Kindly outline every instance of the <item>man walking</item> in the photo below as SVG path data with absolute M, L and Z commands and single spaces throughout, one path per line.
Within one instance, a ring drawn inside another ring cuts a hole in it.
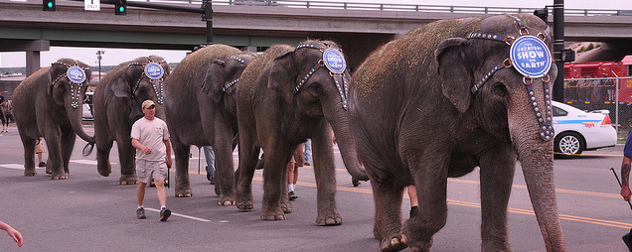
M 132 144 L 136 149 L 136 172 L 138 177 L 137 196 L 138 200 L 137 217 L 144 220 L 146 217 L 143 205 L 146 186 L 153 177 L 156 186 L 158 199 L 161 206 L 160 215 L 160 221 L 166 221 L 172 213 L 166 207 L 166 191 L 164 185 L 164 181 L 167 176 L 168 168 L 172 166 L 171 149 L 169 139 L 169 135 L 166 123 L 162 120 L 155 117 L 155 103 L 151 100 L 147 100 L 142 103 L 142 110 L 144 117 L 138 120 L 133 124 L 131 132 L 131 140 Z

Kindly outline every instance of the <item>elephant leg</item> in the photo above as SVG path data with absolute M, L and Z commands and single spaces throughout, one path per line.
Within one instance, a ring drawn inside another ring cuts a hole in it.
M 263 172 L 264 178 L 264 190 L 263 203 L 261 215 L 261 219 L 266 221 L 285 220 L 285 215 L 280 206 L 280 202 L 283 189 L 284 181 L 287 181 L 287 165 L 291 158 L 293 148 L 289 148 L 282 143 L 277 143 L 276 147 L 265 153 L 265 167 Z
M 342 224 L 342 218 L 336 208 L 336 202 L 335 198 L 336 188 L 336 181 L 335 162 L 333 154 L 333 147 L 329 131 L 327 127 L 323 127 L 325 128 L 312 136 L 312 144 L 314 160 L 314 170 L 317 187 L 317 199 L 318 215 L 316 219 L 316 224 L 321 226 L 330 225 L 338 225 Z
M 292 211 L 292 206 L 289 199 L 288 184 L 288 179 L 284 179 L 283 184 L 281 188 L 281 193 L 280 204 L 281 210 L 285 213 L 291 213 Z M 283 175 L 287 178 L 288 175 L 289 165 L 293 165 L 290 162 L 285 169 L 285 175 Z M 298 170 L 298 167 L 293 168 Z M 258 167 L 259 163 L 259 161 L 257 165 Z
M 47 165 L 47 169 L 50 169 L 51 173 L 51 180 L 61 180 L 68 179 L 68 175 L 64 172 L 63 161 L 61 146 L 61 135 L 58 129 L 49 129 L 45 137 L 45 140 L 47 144 L 49 155 Z
M 190 145 L 185 144 L 180 141 L 178 137 L 174 134 L 171 138 L 171 144 L 174 150 L 175 159 L 176 165 L 176 178 L 175 197 L 192 197 L 192 191 L 190 186 L 189 173 L 189 165 Z
M 403 193 L 403 187 L 399 186 L 396 186 L 393 179 L 386 179 L 378 181 L 373 177 L 371 177 L 375 208 L 374 223 L 374 235 L 380 242 L 380 247 L 382 251 L 398 251 L 406 248 L 406 239 L 401 232 L 401 205 Z M 364 164 L 367 166 L 370 164 Z
M 135 185 L 138 181 L 135 169 L 135 156 L 136 150 L 131 144 L 130 136 L 130 132 L 125 130 L 120 130 L 117 134 L 117 146 L 119 155 L 119 159 L 121 168 L 121 175 L 119 179 L 119 185 Z
M 507 208 L 512 186 L 515 169 L 515 155 L 508 153 L 511 148 L 507 148 L 491 151 L 489 155 L 485 155 L 481 158 L 480 173 L 481 206 L 482 216 L 481 233 L 482 243 L 481 251 L 512 251 L 508 240 L 507 227 Z
M 255 143 L 256 137 L 252 132 L 246 132 L 245 130 L 239 132 L 240 136 L 239 151 L 239 167 L 237 171 L 238 175 L 237 178 L 237 187 L 236 200 L 235 204 L 238 209 L 247 210 L 253 209 L 252 182 L 256 165 L 258 160 L 259 148 Z
M 220 187 L 219 188 L 219 196 L 217 202 L 220 205 L 233 205 L 235 202 L 235 184 L 233 158 L 232 150 L 230 142 L 226 142 L 220 147 L 215 150 L 215 154 L 216 160 L 215 164 L 217 168 L 215 172 L 215 181 L 219 183 L 215 183 L 216 188 Z
M 447 218 L 447 204 L 446 200 L 447 176 L 449 164 L 449 154 L 430 153 L 423 157 L 416 157 L 407 161 L 410 170 L 415 171 L 412 175 L 417 190 L 419 205 L 418 210 L 418 214 L 407 221 L 402 230 L 402 237 L 405 243 L 414 251 L 429 251 L 432 244 L 432 236 L 437 232 L 445 225 Z
M 112 170 L 111 165 L 109 158 L 110 151 L 113 144 L 113 140 L 97 140 L 96 146 L 97 150 L 96 157 L 97 155 L 97 169 L 99 174 L 105 177 L 108 177 Z
M 24 175 L 27 176 L 33 176 L 37 175 L 37 173 L 35 169 L 35 151 L 36 139 L 31 138 L 27 136 L 26 135 L 23 131 L 24 130 L 20 130 L 20 136 L 23 144 L 24 150 L 24 156 L 25 160 L 24 167 L 25 168 Z
M 68 177 L 70 172 L 69 171 L 69 162 L 73 151 L 76 138 L 76 133 L 71 129 L 73 128 L 70 128 L 66 130 L 68 131 L 63 131 L 61 135 L 61 152 L 64 170 L 66 176 Z

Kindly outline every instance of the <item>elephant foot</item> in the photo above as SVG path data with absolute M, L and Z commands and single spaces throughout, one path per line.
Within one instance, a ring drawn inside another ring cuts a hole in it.
M 49 166 L 47 165 L 45 170 L 46 174 L 52 174 L 53 173 L 51 168 L 47 167 Z
M 176 189 L 175 194 L 176 197 L 192 197 L 192 190 L 189 188 L 179 188 L 181 189 Z
M 234 197 L 226 196 L 220 196 L 217 201 L 218 205 L 222 205 L 227 206 L 234 205 L 235 203 Z
M 249 210 L 253 209 L 253 203 L 252 194 L 246 194 L 244 195 L 237 193 L 235 204 L 236 205 L 238 209 L 245 210 Z
M 136 176 L 134 175 L 121 175 L 120 179 L 119 180 L 119 184 L 122 185 L 132 185 L 137 184 L 138 181 Z
M 290 202 L 283 202 L 285 203 L 281 203 L 280 207 L 283 212 L 286 213 L 292 213 L 292 206 Z
M 262 211 L 261 218 L 261 220 L 268 221 L 283 220 L 287 219 L 285 218 L 285 214 L 279 208 L 278 210 L 272 211 Z
M 253 205 L 252 201 L 248 201 L 250 202 L 236 202 L 235 205 L 238 209 L 245 210 L 251 210 L 253 209 Z
M 105 177 L 109 177 L 109 176 L 111 172 L 111 170 L 107 170 L 106 172 L 106 170 L 98 169 L 98 173 L 102 176 Z
M 25 168 L 24 175 L 25 176 L 36 176 L 37 174 L 36 170 L 34 169 L 36 168 Z
M 52 180 L 65 180 L 69 178 L 69 177 L 68 173 L 53 173 L 51 177 Z
M 411 250 L 417 252 L 425 252 L 430 251 L 430 248 L 432 244 L 432 237 L 428 242 L 420 241 L 410 241 L 406 242 Z
M 342 225 L 342 219 L 340 215 L 336 212 L 335 211 L 333 212 L 323 213 L 319 213 L 319 214 L 316 220 L 316 224 L 320 226 Z
M 388 238 L 381 241 L 380 246 L 381 251 L 399 251 L 405 249 L 407 246 L 407 238 L 405 235 L 401 234 L 402 235 L 398 234 L 391 236 Z

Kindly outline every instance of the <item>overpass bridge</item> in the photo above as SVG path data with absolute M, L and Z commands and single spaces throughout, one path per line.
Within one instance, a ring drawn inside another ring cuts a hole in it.
M 534 9 L 517 8 L 407 5 L 403 4 L 380 4 L 282 0 L 271 2 L 274 6 L 240 5 L 232 0 L 213 0 L 213 42 L 240 47 L 266 47 L 278 43 L 295 44 L 307 38 L 332 39 L 342 44 L 349 59 L 349 66 L 353 69 L 376 47 L 421 25 L 442 19 L 482 16 L 506 13 L 533 13 Z M 0 51 L 27 51 L 27 72 L 39 69 L 39 51 L 47 51 L 50 46 L 101 47 L 160 49 L 193 49 L 196 45 L 206 44 L 206 22 L 202 22 L 201 14 L 129 7 L 126 16 L 114 15 L 113 6 L 102 4 L 99 12 L 84 10 L 83 2 L 57 0 L 57 12 L 43 12 L 41 0 L 0 0 Z M 565 10 L 565 41 L 589 41 L 604 42 L 615 48 L 632 43 L 632 15 L 630 11 L 614 10 Z M 160 3 L 201 8 L 202 0 L 150 0 Z M 259 3 L 251 0 L 245 3 Z

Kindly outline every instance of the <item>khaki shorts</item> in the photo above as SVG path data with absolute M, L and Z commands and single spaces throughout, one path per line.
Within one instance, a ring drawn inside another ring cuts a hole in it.
M 37 154 L 42 153 L 44 152 L 43 147 L 43 145 L 41 141 L 37 141 L 37 143 L 35 147 L 35 153 Z
M 151 178 L 157 179 L 161 179 L 165 180 L 167 176 L 167 167 L 165 161 L 150 161 L 139 159 L 137 159 L 135 163 L 136 165 L 136 170 L 138 181 L 147 184 L 150 182 Z

